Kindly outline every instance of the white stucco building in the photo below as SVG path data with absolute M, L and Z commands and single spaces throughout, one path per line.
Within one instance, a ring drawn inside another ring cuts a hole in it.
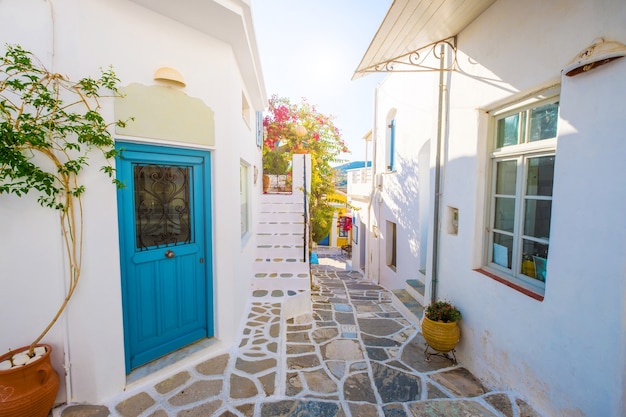
M 248 0 L 215 1 L 89 0 L 9 0 L 0 2 L 0 38 L 4 44 L 17 44 L 34 53 L 48 69 L 76 79 L 89 75 L 97 76 L 101 67 L 113 66 L 126 99 L 103 101 L 103 111 L 108 121 L 134 116 L 135 121 L 112 133 L 122 154 L 117 171 L 128 187 L 119 191 L 98 170 L 103 161 L 93 159 L 84 177 L 84 255 L 81 281 L 66 313 L 43 341 L 53 346 L 53 365 L 62 377 L 57 402 L 104 402 L 128 387 L 127 374 L 147 361 L 195 340 L 205 340 L 204 355 L 230 348 L 240 324 L 246 304 L 241 302 L 242 290 L 251 287 L 255 216 L 261 184 L 260 178 L 261 156 L 256 113 L 266 107 L 266 98 Z M 34 195 L 22 199 L 4 194 L 0 198 L 0 273 L 4 290 L 0 291 L 0 352 L 30 344 L 52 316 L 64 297 L 65 268 L 57 213 L 37 206 Z M 190 224 L 187 237 L 181 236 L 170 254 L 159 242 L 149 240 L 134 228 L 132 192 L 150 194 L 139 182 L 155 176 L 163 166 L 183 170 L 195 197 L 192 218 L 204 220 Z M 151 307 L 145 295 L 151 290 L 164 292 L 174 310 L 184 304 L 184 322 L 193 315 L 193 329 L 167 334 L 158 329 L 163 318 L 172 316 Z M 176 267 L 194 270 L 193 301 L 166 286 L 145 288 L 138 278 L 147 274 L 166 278 L 177 274 Z M 179 75 L 161 77 L 156 71 L 164 67 L 174 69 Z M 174 272 L 163 262 L 170 258 L 177 259 Z
M 459 361 L 488 384 L 509 387 L 525 395 L 537 409 L 550 416 L 623 416 L 626 412 L 626 218 L 626 195 L 623 191 L 626 117 L 626 46 L 626 5 L 622 0 L 582 1 L 520 1 L 508 0 L 466 2 L 443 0 L 428 2 L 394 1 L 354 76 L 361 76 L 370 71 L 391 71 L 375 92 L 374 159 L 375 183 L 368 230 L 366 275 L 391 289 L 402 288 L 407 279 L 418 279 L 426 285 L 426 299 L 450 299 L 463 313 L 461 342 L 456 351 Z

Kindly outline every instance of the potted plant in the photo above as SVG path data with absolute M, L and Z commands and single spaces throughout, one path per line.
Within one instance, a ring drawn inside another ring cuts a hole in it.
M 460 329 L 457 322 L 462 318 L 461 312 L 450 302 L 446 300 L 438 300 L 426 307 L 422 324 L 422 333 L 427 345 L 437 351 L 445 353 L 453 351 L 460 339 Z
M 51 345 L 39 343 L 60 317 L 77 287 L 81 273 L 82 243 L 82 196 L 86 189 L 79 181 L 79 174 L 87 166 L 90 151 L 101 151 L 107 161 L 117 154 L 108 124 L 100 113 L 101 91 L 117 94 L 117 78 L 111 69 L 103 70 L 98 78 L 86 77 L 74 82 L 62 75 L 50 72 L 28 51 L 19 46 L 7 45 L 5 53 L 0 59 L 0 194 L 13 194 L 19 197 L 34 192 L 40 206 L 58 211 L 68 271 L 67 293 L 50 322 L 29 346 L 21 347 L 0 356 L 0 416 L 47 416 L 55 400 L 60 379 L 50 364 Z M 120 186 L 114 175 L 114 168 L 107 164 L 101 170 Z

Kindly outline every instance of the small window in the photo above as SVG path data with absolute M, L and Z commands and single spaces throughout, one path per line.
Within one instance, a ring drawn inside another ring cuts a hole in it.
M 543 294 L 546 280 L 546 266 L 548 262 L 554 172 L 559 105 L 558 96 L 536 101 L 523 107 L 503 112 L 494 116 L 494 131 L 491 158 L 491 179 L 489 228 L 487 237 L 486 266 L 498 274 L 534 292 Z

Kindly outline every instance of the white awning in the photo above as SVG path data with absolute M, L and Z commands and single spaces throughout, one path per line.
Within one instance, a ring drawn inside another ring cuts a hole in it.
M 384 71 L 387 63 L 398 60 L 428 46 L 455 36 L 493 4 L 497 0 L 394 0 L 389 10 L 355 72 L 352 79 L 363 76 L 370 72 Z

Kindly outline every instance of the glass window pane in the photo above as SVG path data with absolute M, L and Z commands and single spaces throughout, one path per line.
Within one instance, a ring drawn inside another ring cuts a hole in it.
M 559 103 L 553 103 L 535 108 L 530 111 L 530 125 L 529 140 L 530 142 L 552 138 L 556 137 L 557 133 Z
M 134 189 L 135 201 L 136 247 L 140 250 L 145 250 L 151 247 L 159 247 L 191 242 L 190 181 L 192 167 L 149 165 L 134 165 Z
M 539 200 L 527 199 L 526 202 L 524 224 L 524 235 L 549 240 L 551 214 L 551 210 L 552 200 Z
M 515 195 L 516 191 L 516 184 L 517 162 L 513 160 L 509 161 L 498 162 L 496 168 L 497 172 L 496 177 L 496 194 L 503 195 Z
M 552 196 L 553 188 L 554 166 L 555 157 L 552 154 L 551 156 L 547 156 L 531 158 L 528 159 L 528 170 L 526 195 L 533 196 Z
M 513 243 L 513 236 L 504 235 L 499 233 L 493 233 L 493 251 L 492 262 L 506 268 L 511 268 L 512 255 Z
M 500 230 L 509 232 L 513 232 L 514 227 L 515 211 L 515 198 L 509 198 L 497 197 L 495 203 L 494 228 Z
M 497 133 L 496 148 L 500 148 L 504 147 L 518 144 L 519 132 L 519 122 L 520 114 L 518 113 L 498 120 L 497 125 Z
M 523 244 L 522 262 L 521 271 L 526 276 L 545 282 L 546 278 L 546 267 L 547 263 L 549 246 L 544 244 L 524 239 Z

